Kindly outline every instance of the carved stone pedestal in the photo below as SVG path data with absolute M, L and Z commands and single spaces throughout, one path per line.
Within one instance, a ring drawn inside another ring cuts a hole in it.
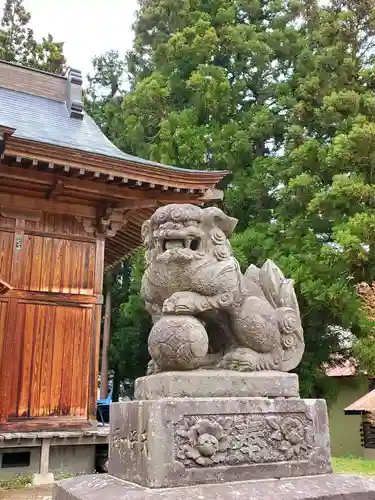
M 137 401 L 113 405 L 111 415 L 109 474 L 150 488 L 173 487 L 218 482 L 224 482 L 324 474 L 331 471 L 327 413 L 325 401 L 316 400 L 249 398 L 171 398 L 151 401 Z
M 295 375 L 284 374 L 276 385 L 276 373 L 248 374 L 221 373 L 217 378 L 211 372 L 195 372 L 189 375 L 193 383 L 188 384 L 188 374 L 166 373 L 138 380 L 136 393 L 146 399 L 112 405 L 111 412 L 109 475 L 89 476 L 67 480 L 55 486 L 54 500 L 177 500 L 191 498 L 202 500 L 288 500 L 321 499 L 375 500 L 375 482 L 354 477 L 336 476 L 331 473 L 331 461 L 326 402 L 322 400 L 305 400 L 298 398 L 298 381 Z M 200 391 L 218 394 L 220 386 L 223 394 L 230 390 L 241 397 L 165 397 L 169 394 L 196 394 Z M 262 384 L 268 385 L 274 397 L 246 397 L 242 394 L 262 394 Z M 212 377 L 210 390 L 208 380 Z

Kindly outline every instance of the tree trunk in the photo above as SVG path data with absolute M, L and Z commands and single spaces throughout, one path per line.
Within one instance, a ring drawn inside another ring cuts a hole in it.
M 101 361 L 101 375 L 100 398 L 103 399 L 107 398 L 108 394 L 108 352 L 110 341 L 111 313 L 112 292 L 113 276 L 110 270 L 106 275 L 105 279 L 106 285 L 105 313 L 104 319 L 103 330 L 103 339 Z

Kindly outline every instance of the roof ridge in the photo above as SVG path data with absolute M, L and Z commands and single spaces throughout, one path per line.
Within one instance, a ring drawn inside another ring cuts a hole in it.
M 0 63 L 15 67 L 16 67 L 27 70 L 31 72 L 34 72 L 51 76 L 55 77 L 60 79 L 67 80 L 67 76 L 63 75 L 59 75 L 54 73 L 42 70 L 28 66 L 20 64 L 20 63 L 8 61 L 0 58 Z
M 1 82 L 0 80 L 0 89 L 3 90 L 16 93 L 17 94 L 22 94 L 26 96 L 41 99 L 60 104 L 61 105 L 66 107 L 66 105 L 65 101 L 59 101 L 50 97 L 42 96 L 34 94 L 31 93 L 24 90 L 13 89 L 6 87 L 2 87 Z M 2 62 L 1 59 L 0 62 Z

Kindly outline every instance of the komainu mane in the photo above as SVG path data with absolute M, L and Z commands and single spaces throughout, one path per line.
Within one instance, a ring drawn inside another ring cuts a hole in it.
M 168 205 L 158 209 L 143 226 L 142 234 L 146 248 L 146 259 L 147 267 L 143 278 L 142 291 L 146 306 L 155 323 L 168 316 L 175 318 L 180 315 L 197 318 L 206 330 L 209 342 L 207 355 L 191 364 L 189 369 L 206 368 L 218 368 L 242 371 L 271 370 L 290 371 L 298 365 L 304 352 L 304 342 L 299 309 L 292 281 L 286 278 L 275 264 L 269 260 L 259 269 L 252 264 L 243 276 L 238 262 L 233 256 L 229 240 L 237 222 L 216 207 L 204 208 L 188 205 Z M 158 371 L 162 369 L 155 358 L 150 365 L 149 372 Z

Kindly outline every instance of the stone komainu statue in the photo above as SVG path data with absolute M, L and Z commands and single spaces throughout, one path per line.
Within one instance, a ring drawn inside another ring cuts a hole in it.
M 216 207 L 204 208 L 187 204 L 183 205 L 168 205 L 158 209 L 143 226 L 142 235 L 146 249 L 146 270 L 143 278 L 142 293 L 148 311 L 153 316 L 154 326 L 149 339 L 149 350 L 152 357 L 148 373 L 171 369 L 221 368 L 242 371 L 269 370 L 290 371 L 298 365 L 304 352 L 304 341 L 299 309 L 292 280 L 286 279 L 277 266 L 269 259 L 260 269 L 253 265 L 242 275 L 238 262 L 233 256 L 229 240 L 237 222 Z

